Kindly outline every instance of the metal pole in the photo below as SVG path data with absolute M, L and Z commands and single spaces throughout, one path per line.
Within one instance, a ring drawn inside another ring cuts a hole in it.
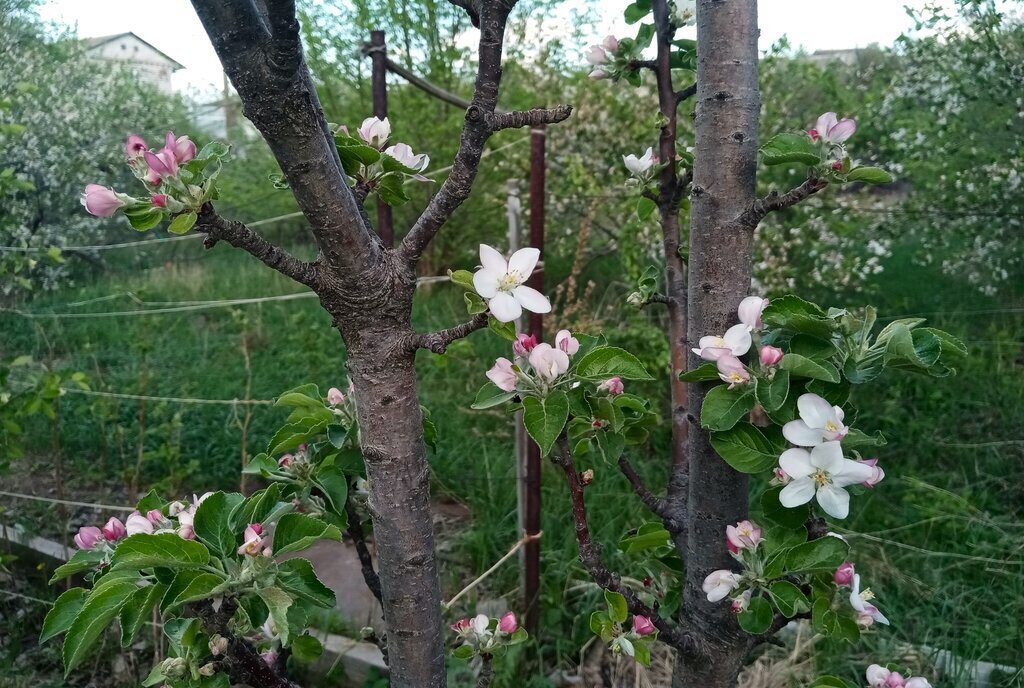
M 545 212 L 545 129 L 542 125 L 531 130 L 530 234 L 530 246 L 543 250 L 544 246 Z M 541 461 L 540 450 L 534 441 L 529 441 L 524 476 L 525 507 L 525 533 L 535 534 L 541 531 Z M 525 574 L 524 587 L 526 600 L 525 626 L 530 633 L 536 635 L 538 626 L 540 578 L 540 551 L 539 540 L 532 540 L 525 545 Z M 540 342 L 543 336 L 542 316 L 536 313 L 529 313 L 529 330 Z M 534 271 L 527 284 L 543 294 L 543 269 Z
M 517 486 L 517 511 L 519 532 L 523 533 L 527 532 L 526 511 L 527 496 L 526 481 L 526 471 L 529 438 L 524 427 L 521 410 L 516 412 L 514 421 L 515 431 L 515 455 Z M 521 211 L 521 203 L 518 179 L 510 179 L 507 183 L 508 247 L 510 255 L 520 248 L 519 234 Z M 522 584 L 525 591 L 526 571 L 526 547 L 519 550 L 519 560 L 522 573 Z M 515 322 L 516 332 L 523 332 L 521 318 L 517 318 Z
M 381 30 L 372 30 L 370 36 L 370 51 L 372 62 L 372 79 L 373 113 L 376 118 L 384 119 L 388 113 L 386 75 L 387 71 L 385 33 Z M 378 234 L 386 247 L 392 247 L 394 242 L 392 211 L 391 207 L 378 198 L 377 203 L 377 214 Z

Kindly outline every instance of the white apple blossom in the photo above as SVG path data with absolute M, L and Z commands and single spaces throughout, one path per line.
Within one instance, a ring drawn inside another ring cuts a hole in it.
M 879 611 L 877 607 L 868 602 L 874 598 L 874 594 L 867 588 L 861 591 L 860 586 L 860 574 L 854 574 L 850 598 L 850 603 L 853 608 L 858 614 L 858 623 L 864 627 L 871 626 L 875 621 L 884 625 L 889 625 L 888 619 Z
M 513 321 L 521 315 L 523 309 L 537 313 L 549 313 L 552 305 L 545 296 L 533 288 L 523 285 L 532 273 L 539 259 L 540 251 L 535 248 L 524 248 L 517 251 L 506 261 L 499 251 L 482 243 L 479 250 L 482 267 L 473 275 L 473 282 L 478 294 L 487 301 L 492 315 L 500 322 L 504 323 Z
M 605 49 L 600 45 L 591 45 L 586 54 L 586 59 L 589 64 L 596 66 L 604 65 L 610 60 Z
M 726 597 L 739 586 L 740 580 L 740 575 L 732 571 L 723 569 L 714 571 L 706 577 L 703 583 L 702 588 L 706 594 L 709 602 L 716 602 L 720 601 Z
M 364 119 L 358 130 L 360 137 L 368 144 L 375 147 L 380 148 L 390 136 L 391 132 L 391 126 L 387 116 L 382 120 L 376 117 L 371 117 Z
M 737 386 L 750 383 L 750 373 L 738 358 L 729 353 L 719 357 L 716 361 L 719 377 L 725 382 L 729 383 L 729 390 Z
M 648 147 L 644 154 L 640 158 L 632 154 L 623 156 L 623 161 L 629 172 L 635 177 L 642 179 L 646 177 L 655 164 L 653 151 L 652 147 Z
M 850 429 L 843 424 L 844 412 L 841 407 L 830 405 L 828 401 L 816 394 L 807 393 L 800 396 L 797 403 L 801 419 L 787 422 L 783 428 L 784 437 L 793 444 L 805 447 L 812 447 L 825 442 L 842 440 Z
M 680 28 L 694 23 L 696 19 L 696 0 L 674 0 L 674 4 L 673 23 Z
M 849 512 L 849 494 L 842 488 L 866 481 L 873 474 L 872 467 L 844 458 L 839 441 L 830 441 L 817 445 L 811 449 L 793 448 L 786 451 L 780 456 L 780 467 L 792 479 L 779 494 L 779 500 L 784 507 L 791 508 L 804 504 L 816 497 L 818 503 L 825 512 L 836 518 L 845 519 Z
M 429 165 L 429 156 L 425 154 L 415 154 L 410 146 L 404 143 L 398 143 L 387 148 L 382 152 L 405 166 L 417 172 L 421 172 Z
M 752 341 L 751 335 L 746 325 L 741 323 L 729 328 L 723 336 L 704 336 L 699 341 L 699 347 L 691 350 L 704 360 L 715 361 L 727 354 L 737 357 L 744 355 L 749 351 Z

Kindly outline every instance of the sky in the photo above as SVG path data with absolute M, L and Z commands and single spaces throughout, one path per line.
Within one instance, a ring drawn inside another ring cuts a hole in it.
M 178 91 L 199 90 L 208 92 L 221 86 L 222 80 L 220 65 L 189 0 L 46 0 L 40 12 L 44 19 L 76 28 L 80 37 L 101 36 L 131 31 L 187 67 L 174 76 L 174 86 Z M 809 51 L 863 47 L 875 43 L 889 46 L 911 24 L 903 6 L 921 7 L 927 0 L 858 0 L 855 10 L 839 19 L 837 7 L 818 0 L 758 0 L 762 48 L 767 48 L 785 34 L 794 48 L 802 47 Z M 597 31 L 598 37 L 608 33 L 626 35 L 627 27 L 622 19 L 623 0 L 598 0 L 598 7 L 607 9 Z M 588 0 L 569 0 L 568 4 L 582 5 Z

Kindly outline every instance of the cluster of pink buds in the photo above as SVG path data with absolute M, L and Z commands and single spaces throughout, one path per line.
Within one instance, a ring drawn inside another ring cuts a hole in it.
M 192 504 L 187 506 L 183 502 L 175 501 L 168 506 L 167 516 L 159 509 L 151 509 L 145 515 L 138 511 L 131 512 L 124 522 L 115 517 L 111 517 L 102 528 L 87 526 L 80 528 L 74 539 L 76 546 L 84 550 L 94 549 L 98 547 L 112 548 L 117 542 L 131 535 L 175 532 L 184 539 L 194 539 L 195 535 L 192 527 L 194 514 L 199 505 L 212 493 L 207 493 L 198 498 L 193 494 Z
M 506 392 L 527 391 L 550 384 L 567 371 L 570 365 L 570 357 L 579 351 L 581 343 L 567 330 L 561 330 L 556 335 L 554 345 L 546 343 L 537 343 L 536 336 L 519 333 L 512 346 L 515 362 L 503 357 L 496 359 L 495 364 L 485 375 L 500 389 Z M 524 369 L 527 363 L 533 372 L 532 376 Z
M 598 385 L 597 389 L 598 393 L 603 393 L 612 396 L 616 396 L 621 395 L 624 391 L 624 384 L 620 377 L 616 376 L 608 379 Z
M 388 118 L 367 117 L 363 120 L 356 133 L 364 143 L 396 161 L 413 172 L 410 176 L 420 181 L 431 181 L 420 174 L 429 164 L 429 157 L 425 154 L 415 154 L 411 146 L 402 142 L 387 146 L 392 131 L 391 124 Z M 372 186 L 387 172 L 378 162 L 368 166 L 363 166 L 359 175 L 360 179 Z M 351 138 L 348 127 L 341 125 L 338 129 L 339 133 Z
M 269 537 L 264 536 L 264 529 L 261 523 L 251 523 L 246 527 L 243 537 L 243 543 L 237 550 L 237 554 L 253 557 L 260 556 L 269 557 L 273 554 L 269 543 Z
M 870 688 L 932 688 L 928 680 L 922 677 L 905 677 L 900 673 L 876 664 L 871 664 L 866 671 L 866 679 Z
M 613 35 L 607 35 L 600 44 L 590 46 L 586 54 L 586 61 L 595 68 L 588 74 L 591 79 L 598 80 L 608 78 L 611 74 L 611 70 L 609 66 L 619 48 L 619 40 Z
M 484 654 L 493 654 L 496 649 L 514 640 L 513 636 L 519 629 L 518 622 L 516 616 L 512 611 L 508 611 L 498 619 L 491 619 L 482 613 L 472 618 L 465 618 L 453 623 L 450 627 L 465 644 L 473 649 L 475 653 Z

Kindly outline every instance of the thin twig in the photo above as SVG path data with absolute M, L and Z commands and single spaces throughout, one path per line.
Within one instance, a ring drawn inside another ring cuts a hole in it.
M 618 463 L 621 471 L 633 487 L 634 491 L 644 504 L 654 513 L 663 519 L 666 529 L 673 533 L 680 532 L 685 529 L 685 523 L 673 513 L 667 500 L 652 493 L 643 481 L 630 462 L 625 456 L 620 456 Z
M 451 343 L 487 326 L 488 316 L 486 312 L 477 314 L 470 320 L 457 326 L 436 332 L 416 334 L 412 339 L 411 343 L 414 348 L 422 348 L 427 349 L 437 354 L 444 354 Z
M 755 229 L 762 219 L 771 212 L 787 208 L 800 202 L 828 186 L 828 181 L 817 177 L 811 177 L 798 186 L 783 194 L 773 191 L 768 196 L 755 200 L 748 209 L 741 214 L 736 220 L 739 225 L 751 230 Z
M 456 594 L 453 598 L 443 605 L 444 609 L 450 609 L 455 602 L 473 589 L 480 583 L 492 574 L 521 548 L 530 542 L 540 539 L 543 535 L 543 530 L 535 534 L 526 534 L 500 559 L 486 571 Z
M 361 565 L 362 575 L 367 586 L 378 602 L 382 604 L 382 592 L 379 577 L 374 567 L 372 557 L 368 547 L 365 533 L 362 527 L 361 518 L 351 498 L 345 502 L 345 509 L 348 520 L 348 527 L 346 533 L 354 543 Z

